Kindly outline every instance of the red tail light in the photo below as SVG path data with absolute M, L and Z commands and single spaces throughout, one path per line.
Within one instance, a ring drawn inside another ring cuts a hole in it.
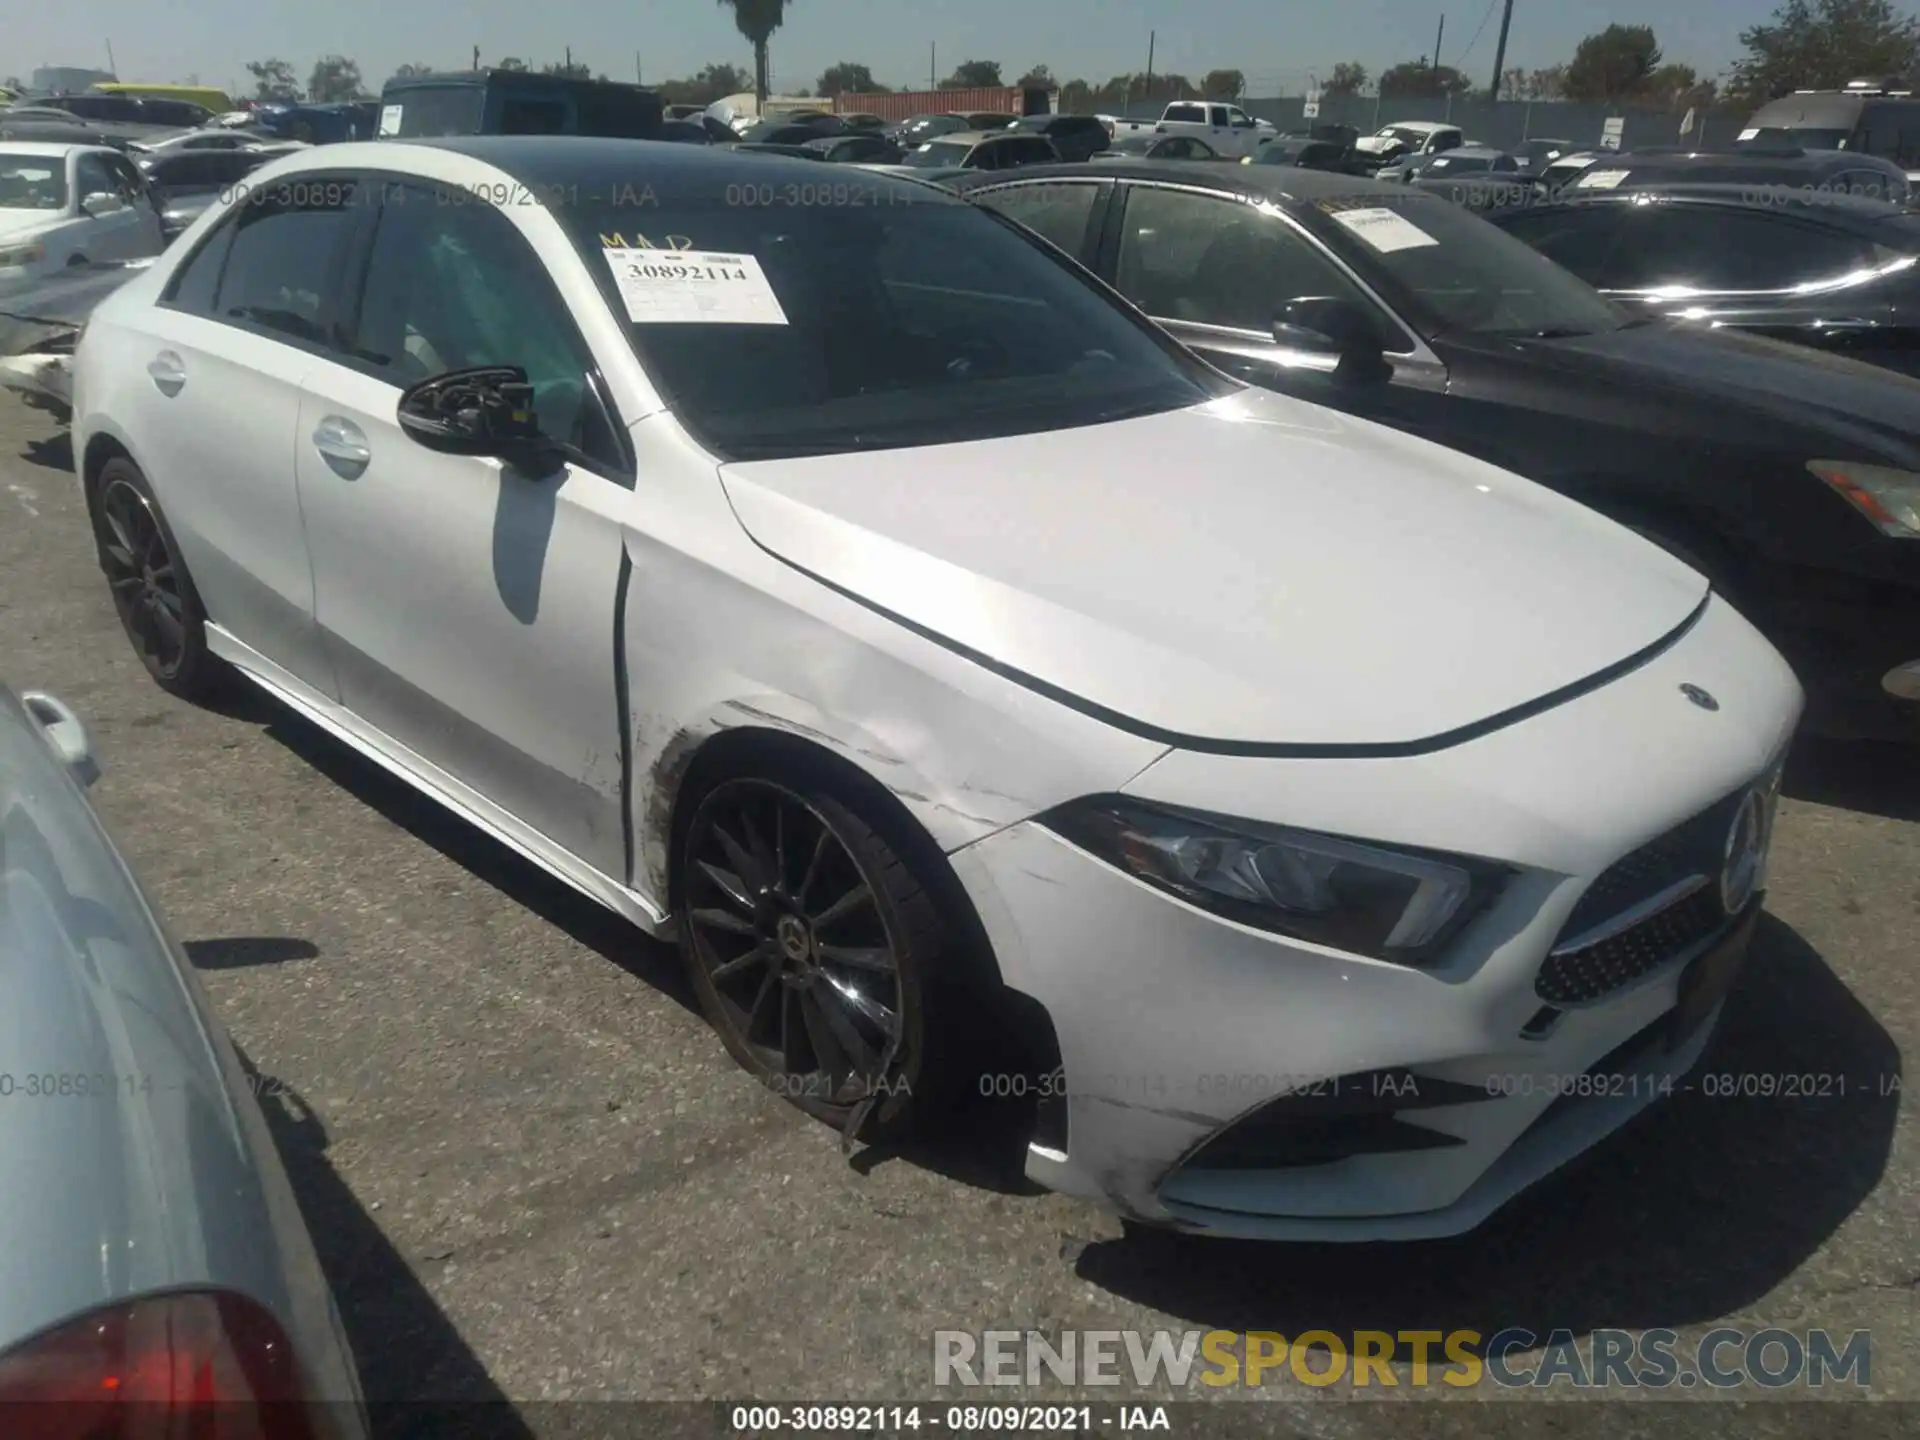
M 147 1437 L 190 1437 L 194 1440 L 316 1440 L 289 1340 L 270 1313 L 250 1300 L 229 1293 L 181 1293 L 137 1300 L 93 1312 L 0 1355 L 0 1435 L 9 1440 L 143 1440 Z

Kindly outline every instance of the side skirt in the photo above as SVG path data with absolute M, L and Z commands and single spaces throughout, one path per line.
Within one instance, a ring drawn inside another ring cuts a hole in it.
M 205 626 L 209 649 L 274 698 L 588 898 L 608 908 L 656 938 L 671 940 L 675 931 L 667 912 L 646 896 L 594 868 L 474 790 L 363 721 L 211 622 Z

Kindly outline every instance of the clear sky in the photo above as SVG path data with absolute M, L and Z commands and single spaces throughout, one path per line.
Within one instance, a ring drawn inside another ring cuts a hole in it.
M 1431 51 L 1441 11 L 1447 11 L 1442 57 L 1483 83 L 1490 78 L 1501 0 L 1206 0 L 1196 5 L 1144 0 L 794 0 L 771 48 L 777 86 L 812 86 L 825 66 L 840 60 L 865 62 L 884 85 L 925 87 L 932 44 L 943 76 L 963 58 L 998 59 L 1008 80 L 1038 62 L 1060 77 L 1094 80 L 1145 68 L 1149 31 L 1158 30 L 1154 68 L 1197 76 L 1217 66 L 1242 69 L 1254 95 L 1280 81 L 1296 91 L 1305 76 L 1351 58 L 1373 71 Z M 39 64 L 105 65 L 110 42 L 121 78 L 245 85 L 245 61 L 271 56 L 289 60 L 304 83 L 316 57 L 335 51 L 357 60 L 369 85 L 377 86 L 402 62 L 465 66 L 476 43 L 488 61 L 513 54 L 536 63 L 561 58 L 564 47 L 613 78 L 633 79 L 637 51 L 645 80 L 683 76 L 712 60 L 746 65 L 750 51 L 715 0 L 309 0 L 295 4 L 241 0 L 8 0 L 0 72 L 26 75 Z M 1578 39 L 1612 22 L 1653 24 L 1667 57 L 1715 75 L 1740 53 L 1736 34 L 1770 14 L 1778 0 L 1684 0 L 1634 9 L 1620 0 L 1517 0 L 1507 64 L 1535 68 L 1567 59 Z

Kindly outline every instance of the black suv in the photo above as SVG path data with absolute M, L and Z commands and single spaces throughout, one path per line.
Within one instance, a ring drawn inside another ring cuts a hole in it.
M 1095 115 L 1027 115 L 1008 128 L 1043 135 L 1052 141 L 1062 160 L 1083 161 L 1108 149 L 1112 140 L 1105 126 Z

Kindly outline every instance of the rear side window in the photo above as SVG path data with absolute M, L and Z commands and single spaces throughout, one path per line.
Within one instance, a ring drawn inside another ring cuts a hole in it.
M 1165 120 L 1171 122 L 1188 122 L 1205 124 L 1207 119 L 1205 107 L 1193 104 L 1177 104 L 1168 106 L 1164 116 Z
M 654 138 L 657 134 L 657 117 L 650 106 L 633 98 L 587 96 L 578 101 L 578 134 L 618 138 Z
M 1636 290 L 1676 287 L 1728 291 L 1785 289 L 1799 284 L 1833 279 L 1874 263 L 1874 246 L 1863 238 L 1762 210 L 1679 207 L 1634 207 L 1622 216 L 1622 243 L 1615 248 L 1604 273 L 1603 289 Z
M 504 101 L 501 114 L 500 134 L 560 134 L 566 131 L 566 106 L 562 101 L 509 98 Z
M 352 180 L 302 176 L 301 182 L 242 206 L 212 308 L 213 318 L 258 328 L 315 346 L 327 344 L 326 322 L 331 289 L 343 243 L 355 219 L 357 187 Z

